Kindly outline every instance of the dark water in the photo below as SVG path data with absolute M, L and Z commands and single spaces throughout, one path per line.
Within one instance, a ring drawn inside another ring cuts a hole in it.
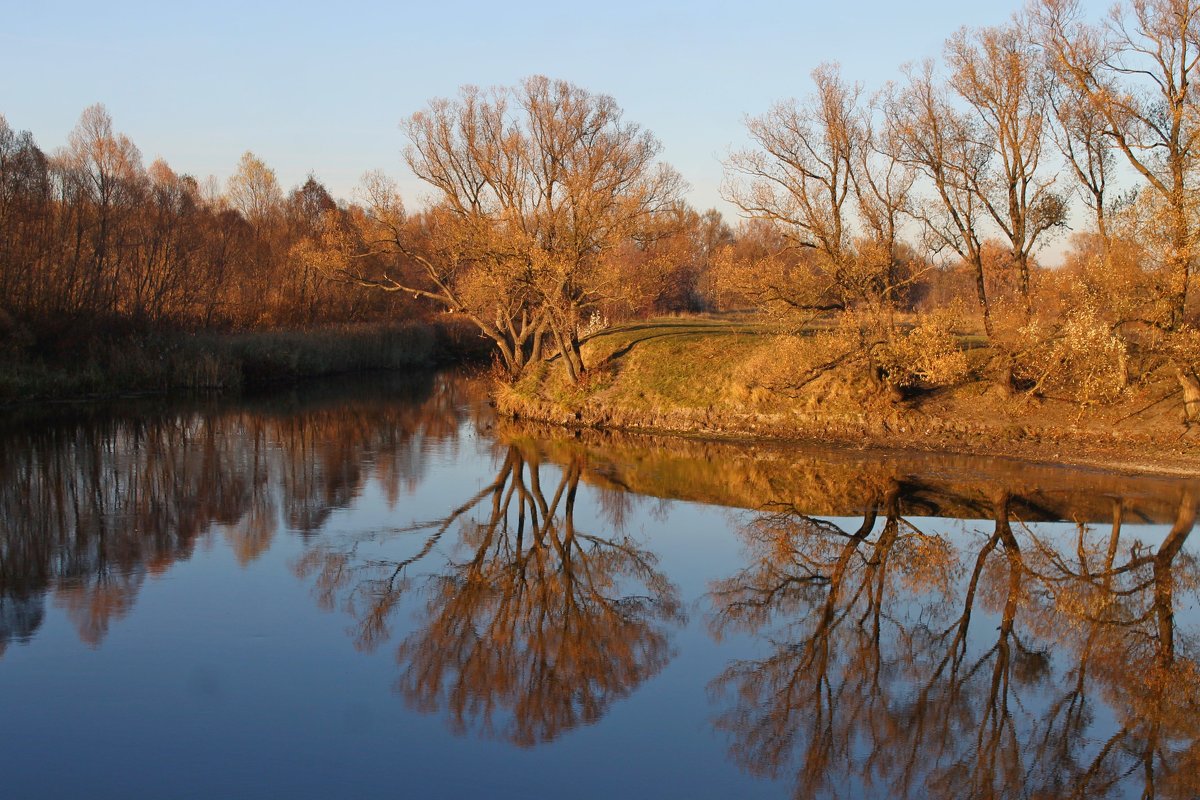
M 471 380 L 442 375 L 407 381 L 341 382 L 235 404 L 152 404 L 0 423 L 0 797 L 881 797 L 1195 797 L 1200 790 L 1200 569 L 1194 525 L 1199 484 L 989 461 L 573 434 L 494 421 Z

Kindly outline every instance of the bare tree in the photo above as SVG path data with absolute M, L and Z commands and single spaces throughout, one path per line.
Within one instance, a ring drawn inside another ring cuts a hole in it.
M 1170 245 L 1163 261 L 1172 281 L 1170 314 L 1164 325 L 1172 330 L 1182 323 L 1187 312 L 1190 277 L 1194 267 L 1197 230 L 1194 211 L 1197 172 L 1196 159 L 1200 152 L 1200 125 L 1189 89 L 1200 55 L 1200 4 L 1191 0 L 1140 0 L 1116 7 L 1103 27 L 1084 22 L 1078 0 L 1042 0 L 1034 6 L 1035 29 L 1060 79 L 1087 104 L 1087 111 L 1103 124 L 1103 133 L 1164 203 Z
M 274 171 L 255 155 L 247 150 L 241 158 L 233 176 L 229 179 L 227 193 L 231 203 L 252 225 L 261 226 L 282 206 L 283 196 Z
M 531 269 L 511 250 L 503 249 L 499 240 L 465 214 L 443 205 L 414 220 L 407 215 L 394 183 L 379 172 L 368 175 L 363 184 L 367 213 L 359 228 L 367 254 L 390 250 L 404 258 L 403 262 L 386 264 L 380 270 L 361 262 L 339 265 L 340 271 L 363 284 L 432 300 L 451 312 L 463 315 L 494 343 L 506 370 L 514 377 L 520 374 L 528 363 L 541 359 L 547 318 L 533 294 Z M 410 274 L 404 261 L 417 265 L 414 274 Z
M 959 256 L 971 271 L 987 335 L 993 336 L 992 308 L 984 272 L 983 247 L 986 236 L 985 217 L 987 213 L 976 189 L 985 183 L 984 176 L 991 151 L 980 134 L 978 123 L 951 105 L 942 86 L 935 76 L 933 62 L 927 61 L 919 67 L 907 69 L 907 85 L 891 92 L 886 104 L 889 134 L 896 143 L 900 160 L 915 169 L 928 181 L 934 196 L 925 202 L 913 205 L 912 214 L 922 225 L 927 242 L 935 253 L 948 249 Z
M 1029 286 L 1029 258 L 1048 233 L 1065 224 L 1067 203 L 1055 189 L 1055 175 L 1048 174 L 1042 163 L 1050 110 L 1048 78 L 1038 52 L 1017 22 L 1006 26 L 959 31 L 946 44 L 951 88 L 964 102 L 975 123 L 970 130 L 979 138 L 974 147 L 987 156 L 986 168 L 966 171 L 967 185 L 1009 246 L 1011 260 L 1018 273 L 1021 299 L 1027 318 L 1030 313 Z
M 517 375 L 529 360 L 540 358 L 543 334 L 551 336 L 571 377 L 578 380 L 584 369 L 577 330 L 583 312 L 621 291 L 608 260 L 620 245 L 645 233 L 656 215 L 671 208 L 683 184 L 675 172 L 656 160 L 661 146 L 649 132 L 625 120 L 612 97 L 592 93 L 566 82 L 535 75 L 515 87 L 485 91 L 465 86 L 456 100 L 437 99 L 404 123 L 410 143 L 404 157 L 415 174 L 435 189 L 436 246 L 422 248 L 404 234 L 402 213 L 394 197 L 381 204 L 377 191 L 370 202 L 379 219 L 389 218 L 390 245 L 421 266 L 420 283 L 389 275 L 359 278 L 383 288 L 429 298 L 468 317 L 498 345 L 508 371 Z
M 860 165 L 865 146 L 865 131 L 859 109 L 862 87 L 845 83 L 836 64 L 823 64 L 811 73 L 815 91 L 805 102 L 789 101 L 775 105 L 767 114 L 747 120 L 747 129 L 756 147 L 732 154 L 726 165 L 733 178 L 726 182 L 725 195 L 749 217 L 774 222 L 791 247 L 811 252 L 815 262 L 810 273 L 777 294 L 782 302 L 798 311 L 812 313 L 846 310 L 860 297 L 862 288 L 853 244 L 855 195 L 854 170 Z
M 852 173 L 862 231 L 858 240 L 859 257 L 865 262 L 867 273 L 882 277 L 876 283 L 882 287 L 881 300 L 889 316 L 889 328 L 893 325 L 891 314 L 896 308 L 901 293 L 911 285 L 915 276 L 903 272 L 904 251 L 908 249 L 901 237 L 901 227 L 910 210 L 916 172 L 900 160 L 898 143 L 874 122 L 875 113 L 883 111 L 884 95 L 879 95 L 872 103 L 871 112 L 862 116 L 862 136 L 864 146 L 859 149 Z
M 139 150 L 125 135 L 114 132 L 110 115 L 102 105 L 97 104 L 85 109 L 68 138 L 68 144 L 55 158 L 62 211 L 61 223 L 73 233 L 63 232 L 65 241 L 73 242 L 69 255 L 62 258 L 59 278 L 63 283 L 65 310 L 72 311 L 83 309 L 108 314 L 117 311 L 119 289 L 124 278 L 133 237 L 131 223 L 145 183 L 145 175 Z
M 1075 178 L 1082 198 L 1091 212 L 1107 258 L 1112 243 L 1108 210 L 1111 194 L 1110 182 L 1113 174 L 1115 157 L 1113 142 L 1106 134 L 1104 121 L 1093 113 L 1087 95 L 1073 89 L 1069 83 L 1052 79 L 1049 98 L 1053 112 L 1053 123 L 1049 127 L 1049 133 Z

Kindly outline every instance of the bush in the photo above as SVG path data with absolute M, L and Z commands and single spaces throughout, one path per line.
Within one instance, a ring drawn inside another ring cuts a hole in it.
M 969 364 L 956 329 L 962 324 L 959 314 L 954 309 L 938 309 L 923 315 L 917 325 L 906 334 L 899 335 L 884 348 L 882 360 L 890 382 L 897 386 L 909 387 L 921 384 L 932 386 L 950 386 L 962 382 L 969 375 Z
M 1054 392 L 1083 406 L 1110 403 L 1118 399 L 1127 385 L 1128 346 L 1122 337 L 1114 331 L 1093 306 L 1089 305 L 1073 310 L 1056 330 L 1036 321 L 1021 329 L 1015 342 L 1014 377 L 1031 384 L 1030 392 Z

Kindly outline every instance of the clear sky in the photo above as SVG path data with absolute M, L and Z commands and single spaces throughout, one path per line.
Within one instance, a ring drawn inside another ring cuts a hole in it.
M 285 190 L 299 184 L 311 170 L 339 197 L 349 197 L 362 172 L 379 167 L 400 179 L 403 193 L 413 206 L 423 191 L 402 165 L 399 121 L 436 96 L 453 95 L 461 84 L 509 84 L 538 72 L 614 96 L 630 118 L 653 131 L 664 144 L 664 156 L 690 182 L 693 205 L 731 210 L 718 199 L 724 154 L 744 142 L 743 119 L 783 99 L 807 94 L 809 71 L 823 60 L 838 60 L 847 76 L 872 90 L 898 75 L 900 64 L 940 54 L 943 40 L 961 25 L 1001 24 L 1021 2 L 918 2 L 665 2 L 624 0 L 594 4 L 555 2 L 246 2 L 64 3 L 0 0 L 0 112 L 16 130 L 30 130 L 44 150 L 60 147 L 85 106 L 102 101 L 123 131 L 140 147 L 147 163 L 161 155 L 179 172 L 226 179 L 244 151 L 251 150 L 275 169 Z

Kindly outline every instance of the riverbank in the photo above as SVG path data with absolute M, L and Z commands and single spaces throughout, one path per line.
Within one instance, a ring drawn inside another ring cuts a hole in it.
M 0 359 L 0 407 L 46 401 L 87 401 L 142 394 L 185 393 L 223 394 L 305 379 L 368 371 L 429 369 L 453 363 L 484 362 L 488 349 L 471 327 L 440 320 L 435 322 L 414 322 L 351 325 L 291 331 L 127 334 L 92 338 L 74 352 L 34 355 L 20 353 Z
M 497 388 L 497 412 L 511 417 L 568 426 L 721 439 L 790 440 L 859 447 L 1010 457 L 1038 462 L 1090 466 L 1119 471 L 1194 474 L 1200 470 L 1200 432 L 1186 427 L 1169 375 L 1131 387 L 1117 403 L 1087 407 L 1052 397 L 1004 393 L 987 380 L 970 380 L 954 386 L 920 391 L 900 400 L 884 397 L 877 389 L 836 370 L 796 391 L 782 391 L 771 377 L 787 366 L 783 351 L 796 345 L 770 326 L 721 319 L 685 318 L 651 321 L 612 328 L 590 338 L 582 351 L 590 374 L 583 384 L 574 386 L 553 362 L 510 386 Z M 987 356 L 973 351 L 976 361 Z

